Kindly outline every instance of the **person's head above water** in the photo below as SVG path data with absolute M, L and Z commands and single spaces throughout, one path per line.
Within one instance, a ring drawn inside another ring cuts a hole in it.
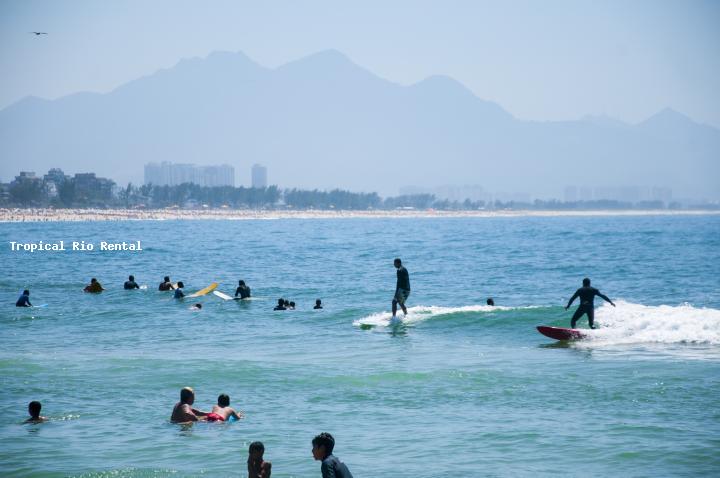
M 217 401 L 218 405 L 222 407 L 226 407 L 230 405 L 230 399 L 229 395 L 225 394 L 220 394 L 218 397 Z
M 28 411 L 31 416 L 34 420 L 39 418 L 42 406 L 40 402 L 38 401 L 31 401 L 28 406 Z
M 493 298 L 489 298 L 486 300 L 486 304 L 490 306 L 494 306 L 495 305 L 494 302 Z
M 283 305 L 287 307 L 287 306 L 291 305 L 290 304 L 289 300 L 284 300 Z
M 257 441 L 251 443 L 249 447 L 249 454 L 253 459 L 258 460 L 262 460 L 265 449 L 262 442 Z
M 278 306 L 284 306 L 285 300 L 283 298 L 279 298 L 278 301 Z
M 181 281 L 180 280 L 177 284 L 177 287 L 180 288 L 184 288 L 184 283 Z
M 180 392 L 180 399 L 181 403 L 192 405 L 194 402 L 194 398 L 195 398 L 193 389 L 190 387 L 184 387 Z
M 239 280 L 239 286 L 245 286 L 245 284 L 244 280 Z
M 313 454 L 316 460 L 322 460 L 329 455 L 332 454 L 333 448 L 334 450 L 335 441 L 332 435 L 326 432 L 323 432 L 318 435 L 312 440 L 313 450 Z
M 319 304 L 320 306 L 322 302 L 321 299 L 316 299 L 315 304 L 319 306 Z
M 129 277 L 129 281 L 133 281 L 135 280 L 134 275 L 130 275 Z
M 401 259 L 399 258 L 395 258 L 394 261 L 394 266 L 397 268 L 401 267 L 402 263 Z
M 198 310 L 202 309 L 202 305 L 201 303 L 197 303 L 193 305 L 193 309 L 194 308 Z
M 164 282 L 170 282 L 170 278 L 169 276 L 165 276 L 164 278 Z
M 28 297 L 30 295 L 30 291 L 28 290 L 24 290 L 23 293 L 23 295 L 27 295 Z
M 97 281 L 97 279 L 95 278 L 91 278 L 91 283 L 96 283 Z
M 584 278 L 582 282 L 584 287 L 586 287 L 590 286 L 591 282 L 592 281 L 588 278 Z

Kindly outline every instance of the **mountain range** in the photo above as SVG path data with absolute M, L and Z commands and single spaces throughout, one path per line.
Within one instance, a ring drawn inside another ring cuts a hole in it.
M 326 50 L 273 69 L 261 66 L 242 53 L 216 52 L 206 57 L 183 60 L 173 67 L 127 83 L 107 93 L 77 93 L 51 101 L 29 96 L 0 111 L 0 176 L 6 182 L 23 169 L 42 173 L 55 166 L 70 172 L 94 172 L 122 183 L 142 183 L 144 163 L 164 161 L 203 164 L 229 164 L 235 167 L 239 184 L 248 184 L 252 163 L 267 165 L 270 183 L 283 187 L 335 188 L 396 194 L 400 187 L 411 185 L 479 184 L 489 191 L 523 191 L 539 197 L 561 197 L 565 185 L 610 187 L 614 186 L 671 187 L 675 196 L 720 200 L 720 130 L 704 125 L 668 108 L 639 123 L 630 124 L 606 117 L 588 116 L 575 121 L 526 121 L 514 117 L 497 104 L 479 98 L 460 83 L 446 76 L 432 76 L 408 87 L 390 82 L 353 63 L 339 51 Z

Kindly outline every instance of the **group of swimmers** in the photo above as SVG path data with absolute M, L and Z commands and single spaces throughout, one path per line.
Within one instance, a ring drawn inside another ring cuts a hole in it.
M 194 390 L 190 387 L 183 387 L 180 392 L 180 401 L 175 404 L 172 411 L 170 420 L 174 423 L 190 423 L 199 421 L 220 422 L 243 419 L 244 413 L 235 411 L 230 405 L 230 398 L 226 393 L 218 396 L 217 402 L 209 413 L 193 408 L 195 397 Z M 330 433 L 322 432 L 312 440 L 312 452 L 314 459 L 321 462 L 321 472 L 323 478 L 352 478 L 352 475 L 346 465 L 333 455 L 335 440 Z M 247 463 L 248 469 L 248 476 L 254 478 L 270 478 L 272 463 L 264 460 L 264 445 L 260 442 L 253 442 L 249 448 L 249 455 Z
M 230 397 L 226 394 L 221 394 L 210 412 L 201 411 L 192 407 L 195 397 L 194 390 L 188 386 L 180 390 L 180 400 L 173 408 L 170 420 L 174 423 L 190 423 L 198 421 L 219 422 L 243 419 L 244 414 L 233 409 L 230 405 Z M 323 478 L 353 478 L 347 466 L 333 454 L 335 443 L 334 437 L 330 433 L 324 432 L 312 438 L 312 454 L 314 459 L 321 462 L 321 472 Z M 247 466 L 249 478 L 271 478 L 272 463 L 264 460 L 265 447 L 262 442 L 256 441 L 250 444 L 248 452 Z M 25 423 L 37 424 L 47 421 L 48 418 L 40 415 L 42 407 L 40 401 L 31 401 L 28 406 L 30 417 Z

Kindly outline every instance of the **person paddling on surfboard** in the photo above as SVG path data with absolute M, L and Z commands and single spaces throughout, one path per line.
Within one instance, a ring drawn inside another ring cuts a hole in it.
M 404 314 L 407 315 L 407 310 L 405 303 L 410 293 L 410 287 L 409 274 L 406 268 L 403 266 L 400 258 L 396 258 L 394 261 L 394 266 L 397 270 L 397 278 L 395 295 L 392 301 L 392 314 L 393 318 L 396 316 L 398 303 L 399 304 Z
M 32 307 L 32 303 L 31 305 L 29 298 L 30 292 L 29 290 L 24 290 L 23 292 L 16 302 L 16 307 Z
M 570 299 L 565 309 L 566 310 L 570 307 L 576 298 L 580 297 L 580 303 L 571 320 L 571 328 L 574 329 L 578 320 L 583 314 L 587 314 L 590 328 L 595 330 L 594 323 L 594 297 L 597 295 L 615 307 L 615 304 L 606 296 L 597 289 L 590 286 L 591 282 L 589 278 L 583 278 L 583 287 L 579 288 Z

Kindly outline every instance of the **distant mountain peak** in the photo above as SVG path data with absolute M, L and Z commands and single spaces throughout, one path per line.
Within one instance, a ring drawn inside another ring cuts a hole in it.
M 667 107 L 638 124 L 640 125 L 655 124 L 688 124 L 697 125 L 697 123 L 691 118 L 669 107 Z

